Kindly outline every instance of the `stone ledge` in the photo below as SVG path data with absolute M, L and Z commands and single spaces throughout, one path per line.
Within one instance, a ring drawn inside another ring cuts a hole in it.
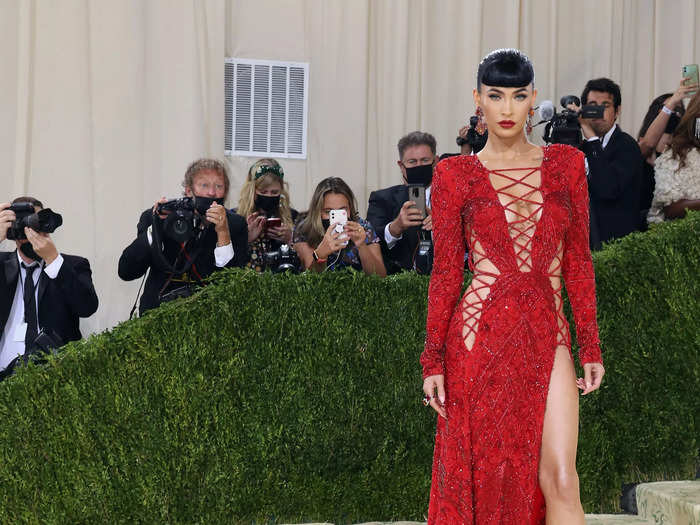
M 700 525 L 700 481 L 667 481 L 639 484 L 636 488 L 636 497 L 639 516 L 645 519 L 650 523 L 680 525 Z

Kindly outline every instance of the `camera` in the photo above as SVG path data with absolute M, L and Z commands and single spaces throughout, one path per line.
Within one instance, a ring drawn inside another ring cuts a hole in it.
M 546 125 L 543 137 L 544 141 L 548 143 L 556 143 L 569 145 L 579 147 L 581 140 L 581 127 L 579 121 L 579 117 L 587 119 L 598 119 L 604 116 L 605 107 L 594 104 L 584 105 L 580 110 L 573 110 L 566 107 L 572 104 L 578 107 L 581 107 L 581 101 L 576 95 L 568 95 L 561 98 L 560 103 L 563 108 L 558 114 L 550 102 L 549 111 L 554 112 L 550 118 L 544 117 L 544 111 L 540 110 L 544 121 L 548 121 Z
M 16 240 L 27 239 L 23 228 L 28 227 L 38 232 L 49 233 L 53 233 L 58 227 L 62 225 L 62 216 L 47 208 L 36 213 L 33 204 L 26 202 L 12 204 L 8 209 L 14 212 L 16 217 L 7 232 L 7 239 L 12 240 Z
M 415 269 L 418 274 L 427 275 L 431 274 L 433 263 L 433 243 L 429 236 L 425 237 L 421 236 L 418 244 L 414 261 L 414 265 Z
M 202 223 L 203 218 L 198 214 L 196 214 L 195 198 L 189 197 L 182 197 L 184 198 L 173 199 L 158 205 L 156 211 L 157 214 L 168 213 L 162 224 L 162 229 L 165 236 L 179 243 L 183 243 L 188 241 L 193 238 L 195 233 Z
M 483 134 L 479 134 L 476 130 L 478 120 L 478 116 L 471 116 L 469 119 L 469 129 L 465 138 L 459 135 L 456 140 L 457 145 L 461 147 L 462 145 L 467 144 L 471 147 L 473 154 L 478 153 L 486 144 L 488 137 L 488 131 L 486 130 Z
M 301 269 L 301 263 L 297 254 L 289 244 L 282 244 L 278 250 L 266 252 L 264 255 L 265 267 L 275 273 L 282 273 L 288 271 L 295 273 L 299 273 Z

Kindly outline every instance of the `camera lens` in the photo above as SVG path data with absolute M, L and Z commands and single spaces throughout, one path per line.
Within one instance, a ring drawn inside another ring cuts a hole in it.
M 188 222 L 182 218 L 178 218 L 173 222 L 172 227 L 173 233 L 179 236 L 187 233 L 189 229 Z

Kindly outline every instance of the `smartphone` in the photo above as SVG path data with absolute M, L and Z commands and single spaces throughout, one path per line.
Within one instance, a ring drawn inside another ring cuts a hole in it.
M 348 235 L 344 233 L 344 227 L 348 221 L 347 211 L 344 209 L 333 209 L 329 211 L 329 218 L 330 224 L 336 224 L 335 228 L 335 232 L 341 234 L 339 239 L 346 239 Z M 347 246 L 348 241 L 344 242 Z
M 282 220 L 283 219 L 274 217 L 272 218 L 267 218 L 266 221 L 265 226 L 267 229 L 272 228 L 278 228 L 282 226 Z
M 415 202 L 415 206 L 421 213 L 423 218 L 427 217 L 426 202 L 426 189 L 424 186 L 414 185 L 408 185 L 409 196 L 409 200 L 413 201 Z
M 682 75 L 684 79 L 687 79 L 686 84 L 692 85 L 696 85 L 700 84 L 700 77 L 698 68 L 698 64 L 689 64 L 682 67 Z M 693 91 L 688 93 L 689 96 L 693 96 L 697 91 Z

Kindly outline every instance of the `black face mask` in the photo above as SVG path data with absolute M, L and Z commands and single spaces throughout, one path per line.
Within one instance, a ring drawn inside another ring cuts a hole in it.
M 322 225 L 325 233 L 327 231 L 330 226 L 330 219 L 321 219 Z
M 194 202 L 195 208 L 202 216 L 206 215 L 207 210 L 211 207 L 211 205 L 215 202 L 220 205 L 223 205 L 225 199 L 221 198 L 216 198 L 204 197 L 194 196 Z
M 428 165 L 424 165 L 408 168 L 406 168 L 406 180 L 409 185 L 419 185 L 427 187 L 431 184 L 433 175 L 433 164 Z
M 31 259 L 38 262 L 42 260 L 42 259 L 35 251 L 31 243 L 27 242 L 20 245 L 20 250 L 22 254 Z
M 271 196 L 263 195 L 256 194 L 255 201 L 255 205 L 258 210 L 264 211 L 267 216 L 273 215 L 277 213 L 279 209 L 280 199 L 280 195 L 275 196 Z
M 665 129 L 665 133 L 673 134 L 677 126 L 680 121 L 680 117 L 675 113 L 673 113 L 669 118 Z

